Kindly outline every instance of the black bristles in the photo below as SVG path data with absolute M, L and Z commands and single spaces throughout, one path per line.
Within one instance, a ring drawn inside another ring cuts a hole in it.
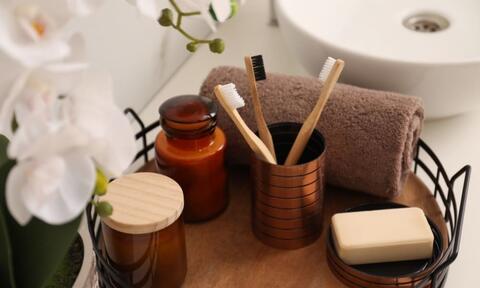
M 262 55 L 257 55 L 251 57 L 255 79 L 257 81 L 266 80 L 266 74 Z

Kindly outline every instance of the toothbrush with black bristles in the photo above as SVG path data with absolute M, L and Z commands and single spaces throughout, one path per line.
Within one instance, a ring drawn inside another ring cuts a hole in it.
M 260 138 L 264 143 L 275 159 L 276 156 L 272 137 L 269 130 L 265 120 L 263 114 L 259 97 L 256 82 L 259 81 L 266 80 L 266 74 L 262 55 L 259 55 L 250 57 L 248 56 L 244 57 L 246 71 L 251 91 L 255 118 Z

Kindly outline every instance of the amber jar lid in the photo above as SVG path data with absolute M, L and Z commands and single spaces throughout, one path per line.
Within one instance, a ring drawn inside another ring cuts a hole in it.
M 206 97 L 193 95 L 183 95 L 174 97 L 164 102 L 159 109 L 160 117 L 160 121 L 163 129 L 168 136 L 182 138 L 196 138 L 213 132 L 216 126 L 217 106 L 211 99 Z
M 129 234 L 142 234 L 155 232 L 167 227 L 178 219 L 183 211 L 184 203 L 183 193 L 181 187 L 172 179 L 166 176 L 155 173 L 136 173 L 123 176 L 111 182 L 108 186 L 106 195 L 101 197 L 101 201 L 108 201 L 113 207 L 113 211 L 112 215 L 102 218 L 103 223 L 117 231 Z

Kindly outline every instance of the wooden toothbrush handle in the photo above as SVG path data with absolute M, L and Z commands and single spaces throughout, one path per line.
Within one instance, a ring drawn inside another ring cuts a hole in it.
M 295 165 L 299 160 L 320 118 L 322 112 L 339 78 L 344 66 L 344 61 L 337 59 L 326 81 L 325 82 L 318 100 L 314 108 L 305 121 L 302 126 L 288 155 L 284 165 Z
M 317 121 L 316 114 L 311 113 L 302 126 L 289 153 L 285 162 L 284 165 L 296 165 L 302 154 L 316 126 Z
M 249 84 L 251 90 L 252 98 L 252 102 L 254 109 L 254 114 L 260 138 L 267 147 L 270 152 L 276 160 L 276 155 L 273 141 L 272 137 L 265 120 L 264 117 L 258 92 L 256 85 L 256 81 L 254 73 L 251 57 L 244 57 L 245 66 Z
M 223 95 L 219 86 L 216 86 L 214 90 L 216 96 L 219 102 L 227 113 L 238 129 L 248 145 L 257 156 L 258 157 L 271 164 L 276 164 L 276 160 L 262 141 L 252 132 L 236 109 L 235 109 L 228 104 Z
M 258 156 L 271 164 L 276 164 L 276 160 L 270 152 L 267 147 L 248 127 L 244 121 L 241 117 L 237 110 L 232 110 L 231 113 L 232 114 L 231 118 L 250 147 L 255 153 Z

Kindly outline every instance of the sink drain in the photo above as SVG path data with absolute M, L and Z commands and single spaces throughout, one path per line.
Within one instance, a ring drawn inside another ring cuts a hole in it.
M 411 16 L 405 19 L 403 23 L 404 26 L 409 29 L 417 32 L 432 33 L 444 30 L 449 27 L 449 21 L 445 17 L 435 14 L 430 14 L 422 13 L 424 14 L 419 14 Z

